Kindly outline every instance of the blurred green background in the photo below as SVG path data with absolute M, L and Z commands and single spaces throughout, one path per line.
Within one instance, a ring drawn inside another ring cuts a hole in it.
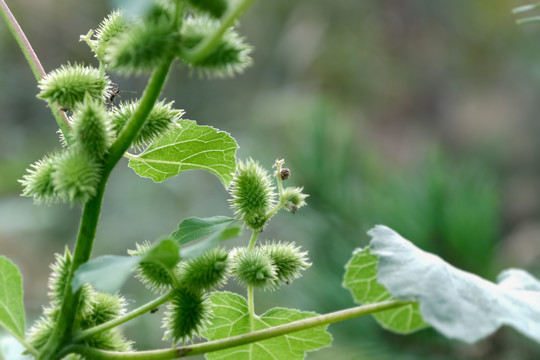
M 292 285 L 270 294 L 258 294 L 257 312 L 276 305 L 325 313 L 354 305 L 348 292 L 340 287 L 345 265 L 355 248 L 368 244 L 367 230 L 376 224 L 387 224 L 424 249 L 434 252 L 458 267 L 494 280 L 497 273 L 508 267 L 521 267 L 540 277 L 540 124 L 537 117 L 540 112 L 540 24 L 517 26 L 511 9 L 526 2 L 503 0 L 403 0 L 369 1 L 274 0 L 257 2 L 242 21 L 241 31 L 254 47 L 254 65 L 236 79 L 205 80 L 178 66 L 171 73 L 163 96 L 187 111 L 186 117 L 230 132 L 240 144 L 239 159 L 251 156 L 270 168 L 276 158 L 284 158 L 292 171 L 291 185 L 306 187 L 309 206 L 292 215 L 285 212 L 272 221 L 261 238 L 294 241 L 309 251 L 314 265 Z M 0 251 L 22 269 L 29 326 L 46 302 L 48 265 L 67 243 L 72 248 L 81 209 L 62 205 L 34 206 L 31 199 L 21 198 L 19 180 L 30 164 L 58 147 L 56 125 L 44 102 L 38 100 L 35 79 L 4 23 L 0 28 Z M 182 219 L 192 216 L 230 215 L 226 191 L 212 175 L 195 171 L 157 185 L 134 174 L 124 163 L 111 174 L 93 256 L 109 253 L 123 255 L 139 241 L 153 240 L 176 229 Z M 540 359 L 540 346 L 507 328 L 472 346 L 445 339 L 429 329 L 410 336 L 394 335 L 383 330 L 368 316 L 329 327 L 335 338 L 334 346 L 309 355 L 308 359 L 493 359 Z M 110 10 L 109 1 L 21 0 L 8 2 L 48 72 L 68 61 L 97 64 L 86 45 L 77 38 L 96 26 Z M 159 312 L 128 323 L 124 328 L 140 349 L 169 346 L 161 341 Z M 142 92 L 145 77 L 127 78 L 112 75 L 124 101 Z M 152 297 L 134 280 L 122 290 L 133 308 Z M 244 237 L 227 245 L 247 243 Z M 233 280 L 226 289 L 236 289 Z

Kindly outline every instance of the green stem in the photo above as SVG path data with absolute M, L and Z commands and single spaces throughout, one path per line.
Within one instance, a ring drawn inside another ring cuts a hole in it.
M 255 322 L 254 322 L 256 317 L 255 313 L 254 304 L 254 290 L 252 286 L 248 286 L 247 288 L 248 302 L 248 309 L 250 321 L 250 330 L 252 331 L 254 330 Z M 248 247 L 248 250 L 253 250 L 260 232 L 258 231 L 253 231 L 250 240 Z
M 12 35 L 16 40 L 26 59 L 38 83 L 46 74 L 46 73 L 37 56 L 22 29 L 8 7 L 4 0 L 0 0 L 1 10 L 2 16 Z M 68 145 L 71 143 L 69 136 L 70 125 L 66 115 L 56 107 L 52 105 L 51 110 L 56 121 L 64 136 Z
M 285 204 L 285 201 L 282 181 L 281 177 L 281 173 L 282 165 L 283 165 L 285 161 L 283 160 L 276 160 L 275 166 L 277 170 L 276 171 L 276 175 L 278 187 L 279 195 L 279 202 L 275 205 L 273 209 L 269 211 L 266 215 L 266 219 L 265 223 L 269 221 Z
M 113 320 L 109 321 L 97 326 L 84 330 L 80 332 L 74 336 L 74 342 L 78 342 L 86 338 L 99 333 L 115 327 L 129 321 L 150 311 L 158 307 L 168 301 L 172 294 L 173 293 L 169 292 L 161 296 L 150 302 L 139 307 L 124 315 Z
M 81 290 L 73 293 L 71 287 L 71 283 L 74 273 L 80 265 L 88 261 L 90 257 L 100 213 L 101 205 L 107 179 L 107 174 L 105 174 L 98 187 L 96 195 L 84 205 L 79 231 L 73 255 L 71 267 L 66 280 L 66 285 L 60 311 L 56 319 L 54 331 L 42 351 L 39 359 L 54 359 L 60 347 L 64 344 L 69 342 L 73 327 L 81 294 Z
M 255 322 L 256 316 L 254 306 L 254 290 L 252 286 L 248 286 L 247 290 L 248 300 L 248 310 L 250 322 L 250 330 L 253 331 L 255 330 Z
M 0 2 L 2 9 L 2 14 L 5 21 L 10 31 L 17 42 L 23 53 L 35 77 L 38 81 L 46 75 L 46 74 L 38 58 L 28 40 L 17 21 L 11 12 L 4 0 L 0 0 Z
M 72 346 L 66 349 L 59 355 L 64 356 L 70 353 L 77 353 L 95 360 L 166 360 L 208 353 L 231 348 L 256 342 L 288 334 L 295 332 L 346 320 L 398 307 L 409 305 L 413 303 L 412 301 L 390 300 L 384 302 L 360 306 L 293 322 L 286 324 L 231 337 L 198 344 L 170 349 L 165 349 L 149 351 L 131 352 L 116 352 L 101 350 L 84 346 Z
M 237 6 L 229 9 L 222 17 L 219 27 L 215 33 L 201 41 L 198 45 L 191 49 L 182 49 L 182 57 L 186 62 L 195 64 L 204 59 L 214 50 L 219 43 L 225 31 L 231 27 L 236 19 L 240 17 L 255 0 L 240 0 Z
M 256 244 L 256 242 L 258 238 L 260 232 L 254 230 L 252 233 L 248 247 L 249 250 L 252 250 Z
M 282 165 L 283 165 L 285 161 L 283 159 L 281 160 L 276 160 L 275 166 L 277 170 L 276 171 L 276 176 L 278 187 L 280 201 L 282 199 L 284 194 L 283 189 L 283 187 L 281 175 Z
M 74 320 L 80 297 L 81 289 L 74 294 L 71 289 L 71 283 L 74 273 L 80 265 L 88 261 L 91 254 L 100 212 L 102 200 L 107 180 L 110 173 L 139 131 L 155 103 L 165 82 L 168 71 L 173 59 L 172 56 L 153 73 L 141 99 L 140 105 L 128 122 L 111 148 L 105 163 L 101 181 L 96 195 L 85 204 L 73 257 L 72 265 L 66 281 L 66 287 L 60 313 L 56 320 L 54 331 L 44 348 L 39 359 L 44 360 L 55 359 L 60 348 L 65 344 L 69 343 L 72 335 Z
M 141 98 L 139 105 L 131 118 L 130 118 L 109 150 L 107 160 L 105 166 L 105 171 L 109 173 L 131 145 L 133 140 L 140 130 L 156 102 L 164 85 L 168 72 L 174 58 L 171 56 L 159 67 L 155 70 Z

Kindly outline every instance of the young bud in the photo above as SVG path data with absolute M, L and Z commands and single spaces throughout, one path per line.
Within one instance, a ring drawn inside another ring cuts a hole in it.
M 146 21 L 134 25 L 129 28 L 119 36 L 111 40 L 106 50 L 105 61 L 112 68 L 126 74 L 136 73 L 137 74 L 149 72 L 161 64 L 164 60 L 177 51 L 178 45 L 178 33 L 171 23 L 167 22 L 158 22 Z
M 171 128 L 174 123 L 179 120 L 185 111 L 172 108 L 173 102 L 167 103 L 163 100 L 156 103 L 152 109 L 146 121 L 133 142 L 133 146 L 140 148 L 150 143 L 160 135 L 164 133 Z M 131 101 L 126 103 L 121 103 L 118 108 L 114 109 L 112 115 L 112 124 L 114 132 L 118 135 L 124 127 L 126 123 L 137 109 L 139 105 L 139 101 Z
M 46 156 L 41 160 L 31 165 L 32 169 L 27 170 L 28 173 L 19 181 L 23 186 L 23 196 L 32 197 L 36 203 L 51 203 L 58 200 L 55 188 L 53 184 L 51 175 L 55 170 L 56 155 L 51 156 Z
M 264 252 L 257 248 L 250 250 L 246 248 L 240 248 L 233 252 L 233 262 L 232 269 L 233 273 L 239 282 L 246 287 L 250 286 L 256 288 L 267 290 L 271 290 L 275 288 L 276 283 L 278 279 L 277 274 L 277 270 L 273 263 L 272 259 Z
M 26 336 L 27 340 L 32 346 L 38 350 L 42 348 L 46 344 L 52 333 L 55 327 L 55 321 L 56 315 L 59 310 L 58 305 L 57 307 L 44 309 L 44 312 L 47 312 L 47 315 L 42 315 L 39 319 L 35 321 L 31 328 L 28 331 Z
M 169 270 L 160 264 L 153 262 L 141 261 L 136 269 L 138 274 L 134 275 L 143 283 L 146 288 L 153 292 L 157 293 L 165 291 L 171 288 L 174 283 L 174 281 Z M 132 256 L 146 256 L 152 248 L 152 246 L 148 241 L 141 244 L 136 243 L 136 250 L 128 250 L 128 254 Z
M 113 295 L 105 293 L 97 292 L 94 297 L 90 311 L 84 317 L 82 324 L 82 328 L 84 329 L 99 325 L 123 315 L 127 304 L 124 297 L 117 295 Z
M 185 20 L 181 32 L 181 39 L 180 58 L 203 74 L 209 77 L 230 77 L 241 72 L 253 62 L 250 55 L 252 49 L 231 27 L 224 33 L 219 43 L 210 54 L 198 61 L 194 62 L 184 55 L 196 46 L 208 36 L 214 33 L 219 26 L 219 22 L 206 17 L 190 17 Z
M 193 291 L 209 291 L 214 288 L 222 286 L 227 279 L 230 273 L 230 269 L 227 251 L 221 248 L 215 248 L 198 257 L 182 262 L 178 272 L 179 278 L 182 284 Z
M 207 13 L 212 16 L 216 18 L 220 18 L 224 13 L 227 9 L 227 5 L 228 5 L 226 0 L 188 0 L 189 4 L 196 9 Z
M 233 198 L 229 200 L 236 215 L 254 230 L 259 230 L 263 228 L 267 220 L 267 214 L 275 204 L 275 199 L 274 188 L 271 180 L 267 172 L 256 162 L 250 159 L 245 164 L 239 160 L 237 167 L 237 173 L 235 174 L 229 191 Z
M 294 214 L 300 207 L 306 205 L 305 200 L 308 196 L 308 195 L 302 193 L 303 188 L 289 187 L 284 189 L 283 197 L 285 201 L 285 208 Z
M 57 194 L 63 199 L 72 203 L 77 202 L 83 204 L 96 194 L 98 184 L 100 180 L 100 167 L 97 162 L 84 152 L 71 149 L 58 156 L 54 164 L 54 171 L 51 175 L 53 184 Z
M 56 319 L 60 309 L 61 303 L 67 284 L 68 275 L 71 265 L 71 255 L 66 247 L 64 255 L 55 254 L 56 259 L 55 263 L 51 265 L 52 272 L 49 278 L 49 290 L 48 294 L 51 300 L 49 306 L 45 307 L 42 315 L 32 326 L 29 330 L 27 336 L 28 341 L 38 350 L 42 348 L 47 342 L 52 334 L 56 325 Z M 80 318 L 88 314 L 92 306 L 94 300 L 95 292 L 89 284 L 85 284 L 81 289 L 81 295 L 77 317 Z
M 295 247 L 293 243 L 285 243 L 277 242 L 279 243 L 271 242 L 273 243 L 268 243 L 261 247 L 261 252 L 267 254 L 272 261 L 276 269 L 276 275 L 278 280 L 287 283 L 294 279 L 300 277 L 300 271 L 306 269 L 312 264 L 308 262 L 307 256 L 307 252 L 301 252 L 300 247 Z
M 66 286 L 71 265 L 71 255 L 69 251 L 66 246 L 64 255 L 55 254 L 56 261 L 51 265 L 51 273 L 48 284 L 49 290 L 48 295 L 51 300 L 51 304 L 61 304 L 62 299 L 63 299 Z
M 172 340 L 174 344 L 180 341 L 184 342 L 199 336 L 209 322 L 211 315 L 211 304 L 205 295 L 199 291 L 194 292 L 186 288 L 179 288 L 174 290 L 173 295 L 167 307 L 163 321 L 162 327 L 166 329 L 163 340 Z
M 111 128 L 111 124 L 105 109 L 103 103 L 86 96 L 84 102 L 77 104 L 73 117 L 71 132 L 71 137 L 74 142 L 74 146 L 80 149 L 84 152 L 97 160 L 101 160 L 112 143 L 114 134 Z
M 111 40 L 119 36 L 129 28 L 128 20 L 122 11 L 115 10 L 105 18 L 100 24 L 96 30 L 95 34 L 96 40 L 93 42 L 96 49 L 96 55 L 100 61 L 104 62 L 107 49 Z
M 90 307 L 81 317 L 79 323 L 80 328 L 84 330 L 104 323 L 120 316 L 125 313 L 126 302 L 124 298 L 118 295 L 112 295 L 104 293 L 100 293 L 96 292 Z M 83 340 L 85 345 L 101 349 L 115 351 L 130 351 L 132 343 L 123 337 L 118 328 L 113 328 L 97 334 Z
M 86 94 L 95 99 L 105 100 L 107 96 L 107 91 L 111 81 L 105 76 L 100 74 L 98 69 L 83 66 L 78 64 L 62 66 L 48 74 L 40 80 L 39 85 L 40 91 L 38 97 L 46 100 L 67 109 L 73 109 L 77 103 L 82 102 Z

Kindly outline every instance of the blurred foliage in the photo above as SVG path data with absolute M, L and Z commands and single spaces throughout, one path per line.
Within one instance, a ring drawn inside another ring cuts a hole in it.
M 293 214 L 280 214 L 261 235 L 262 239 L 293 240 L 309 252 L 314 265 L 293 286 L 259 297 L 258 313 L 267 307 L 284 305 L 322 312 L 353 306 L 349 293 L 340 287 L 345 264 L 354 248 L 368 244 L 365 232 L 375 224 L 386 224 L 427 251 L 433 251 L 455 266 L 492 278 L 504 265 L 520 266 L 540 275 L 540 230 L 518 237 L 522 226 L 540 228 L 539 104 L 537 99 L 540 77 L 539 23 L 518 27 L 510 10 L 523 3 L 515 0 L 488 1 L 392 0 L 381 2 L 299 0 L 258 1 L 247 15 L 241 30 L 253 47 L 254 66 L 233 79 L 205 81 L 185 69 L 173 71 L 163 96 L 187 110 L 186 117 L 230 132 L 240 144 L 239 158 L 253 157 L 268 169 L 276 158 L 284 158 L 293 175 L 286 185 L 306 187 L 308 206 Z M 19 198 L 19 180 L 30 163 L 58 147 L 55 122 L 44 103 L 35 99 L 38 89 L 28 66 L 4 25 L 0 25 L 0 106 L 3 110 L 0 134 L 0 251 L 22 268 L 30 322 L 45 301 L 47 266 L 66 243 L 72 247 L 80 210 L 59 205 L 34 207 L 29 199 Z M 231 215 L 222 186 L 208 174 L 189 173 L 158 185 L 141 180 L 128 168 L 115 170 L 108 186 L 94 256 L 106 253 L 122 255 L 137 242 L 155 239 L 176 229 L 180 220 L 192 216 Z M 343 359 L 539 359 L 540 348 L 507 328 L 472 347 L 444 339 L 429 329 L 404 338 L 381 330 L 370 317 L 332 325 L 335 346 L 307 356 L 313 360 L 334 356 Z M 111 9 L 105 0 L 93 2 L 25 0 L 10 5 L 48 72 L 66 62 L 95 63 L 85 44 L 78 43 L 78 36 L 95 27 Z M 159 316 L 150 315 L 125 326 L 126 334 L 136 340 L 138 349 L 160 346 Z M 129 100 L 131 90 L 140 94 L 146 78 L 115 78 L 122 101 Z M 150 298 L 134 280 L 123 291 L 134 308 Z M 139 221 L 148 202 L 155 204 L 157 216 L 151 224 Z

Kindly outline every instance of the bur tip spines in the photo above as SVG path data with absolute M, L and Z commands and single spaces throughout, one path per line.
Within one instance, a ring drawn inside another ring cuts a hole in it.
M 110 81 L 108 77 L 100 72 L 99 69 L 78 64 L 68 64 L 56 69 L 44 76 L 39 82 L 38 86 L 40 90 L 38 97 L 48 101 L 66 109 L 73 109 L 76 105 L 84 100 L 86 94 L 95 99 L 105 100 L 110 86 Z
M 83 151 L 74 148 L 61 153 L 56 159 L 54 165 L 54 171 L 51 175 L 53 185 L 59 197 L 67 202 L 84 204 L 97 193 L 97 189 L 100 179 L 101 167 L 99 163 Z
M 219 43 L 211 53 L 201 59 L 193 60 L 185 56 L 189 51 L 197 46 L 201 41 L 214 32 L 219 26 L 219 22 L 207 16 L 191 16 L 185 19 L 181 32 L 181 44 L 179 56 L 183 60 L 202 75 L 208 78 L 220 78 L 231 77 L 236 74 L 241 73 L 252 64 L 252 59 L 250 56 L 252 48 L 232 27 L 226 30 Z
M 223 286 L 230 274 L 230 264 L 228 252 L 224 248 L 217 247 L 196 258 L 183 261 L 180 265 L 178 271 L 178 277 L 183 286 L 193 290 L 209 291 L 213 289 Z
M 237 170 L 233 178 L 229 191 L 232 197 L 230 200 L 231 207 L 235 210 L 235 215 L 254 230 L 258 230 L 262 229 L 267 221 L 267 214 L 272 209 L 275 204 L 275 198 L 274 187 L 271 179 L 266 170 L 259 165 L 256 161 L 249 159 L 245 162 L 239 161 L 237 165 Z
M 33 197 L 35 203 L 40 204 L 49 204 L 58 201 L 58 199 L 55 188 L 53 184 L 51 175 L 55 170 L 55 159 L 56 155 L 47 155 L 42 159 L 30 165 L 32 167 L 27 170 L 27 174 L 23 175 L 22 179 L 18 180 L 23 187 L 22 196 L 29 197 Z
M 210 321 L 212 313 L 211 303 L 206 294 L 200 291 L 193 291 L 184 287 L 180 287 L 173 290 L 162 324 L 165 331 L 163 340 L 172 340 L 174 344 L 180 341 L 184 343 L 197 337 L 199 337 Z
M 173 108 L 174 101 L 167 102 L 163 100 L 156 102 L 143 126 L 133 141 L 132 146 L 138 149 L 147 145 L 173 127 L 176 122 L 184 115 L 184 110 Z M 112 111 L 111 116 L 112 129 L 117 136 L 120 133 L 128 120 L 137 109 L 139 105 L 139 101 L 130 101 L 126 102 L 121 102 L 118 107 Z
M 233 250 L 232 255 L 232 273 L 241 284 L 246 287 L 251 287 L 266 290 L 275 290 L 277 281 L 278 281 L 277 270 L 272 260 L 267 253 L 258 248 L 250 249 L 244 247 Z
M 114 134 L 109 116 L 107 113 L 103 102 L 93 99 L 87 95 L 82 103 L 79 103 L 76 107 L 72 119 L 71 138 L 74 142 L 74 146 L 97 160 L 101 160 L 107 152 L 114 139 Z
M 146 288 L 155 293 L 160 293 L 170 289 L 173 286 L 174 282 L 170 271 L 164 266 L 154 262 L 148 261 L 141 261 L 137 267 L 135 276 L 141 281 Z M 140 244 L 138 242 L 135 250 L 128 250 L 128 254 L 132 256 L 144 256 L 148 254 L 152 248 L 152 245 L 146 241 Z
M 296 247 L 294 242 L 292 243 L 271 241 L 273 242 L 268 242 L 261 247 L 261 251 L 267 254 L 272 261 L 276 269 L 276 277 L 281 282 L 288 283 L 293 280 L 299 278 L 301 275 L 301 271 L 305 270 L 311 266 L 311 264 L 307 256 L 309 253 L 301 251 L 301 247 Z

